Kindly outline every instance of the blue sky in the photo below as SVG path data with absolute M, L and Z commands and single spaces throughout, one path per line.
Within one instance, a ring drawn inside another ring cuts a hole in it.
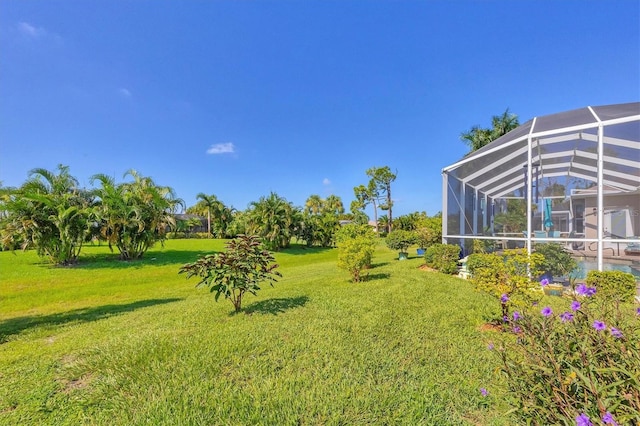
M 312 194 L 340 196 L 348 210 L 354 186 L 367 183 L 366 168 L 387 165 L 398 172 L 393 188 L 394 216 L 422 210 L 431 215 L 441 210 L 441 168 L 458 161 L 469 149 L 458 137 L 474 125 L 489 126 L 491 117 L 509 108 L 523 123 L 533 117 L 586 106 L 632 102 L 640 100 L 640 2 L 635 1 L 369 1 L 43 1 L 0 2 L 0 181 L 6 186 L 19 186 L 34 167 L 52 169 L 63 163 L 88 188 L 90 175 L 103 172 L 121 181 L 124 172 L 131 168 L 163 185 L 171 185 L 189 206 L 195 203 L 196 193 L 216 194 L 220 200 L 239 209 L 273 191 L 299 206 Z

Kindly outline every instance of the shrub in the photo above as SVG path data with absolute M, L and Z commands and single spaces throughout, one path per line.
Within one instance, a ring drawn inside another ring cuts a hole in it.
M 389 248 L 394 250 L 398 250 L 403 253 L 405 253 L 409 246 L 415 243 L 416 237 L 413 232 L 399 229 L 401 230 L 394 230 L 388 234 L 385 240 L 386 243 Z
M 361 271 L 371 265 L 372 258 L 375 248 L 375 241 L 364 236 L 359 236 L 342 240 L 338 244 L 338 267 L 347 270 L 355 283 L 361 281 Z
M 543 257 L 540 267 L 541 270 L 554 276 L 565 276 L 577 268 L 577 262 L 572 258 L 570 253 L 561 245 L 556 243 L 535 244 L 535 252 L 541 254 Z
M 338 267 L 347 270 L 351 275 L 354 282 L 358 282 L 362 279 L 361 274 L 362 270 L 370 267 L 376 244 L 376 236 L 374 231 L 368 224 L 346 224 L 336 231 L 335 237 L 338 249 Z
M 633 302 L 636 291 L 636 283 L 634 275 L 620 271 L 598 271 L 592 270 L 587 273 L 586 282 L 588 286 L 596 288 L 597 291 L 596 296 L 606 303 L 611 302 L 618 303 Z
M 425 261 L 428 266 L 446 274 L 453 274 L 457 272 L 457 263 L 459 259 L 460 251 L 460 247 L 456 245 L 442 244 L 434 244 L 427 248 L 425 255 Z
M 500 301 L 502 318 L 507 318 L 511 306 L 523 306 L 531 302 L 536 294 L 529 275 L 536 277 L 540 275 L 539 266 L 542 261 L 542 255 L 534 252 L 529 256 L 526 250 L 520 249 L 506 250 L 502 253 L 480 254 L 471 255 L 467 264 L 469 270 L 472 274 L 472 282 L 478 290 L 487 293 Z
M 233 303 L 236 312 L 240 312 L 243 295 L 247 292 L 256 295 L 260 288 L 258 284 L 264 281 L 269 281 L 272 286 L 276 276 L 282 276 L 279 272 L 274 270 L 278 267 L 272 254 L 262 248 L 259 237 L 241 235 L 227 243 L 227 251 L 201 257 L 195 263 L 185 264 L 180 268 L 179 273 L 186 273 L 187 278 L 198 275 L 201 279 L 197 286 L 210 286 L 210 292 L 216 292 L 215 301 L 222 295 Z
M 632 318 L 640 314 L 640 308 L 632 309 L 631 305 L 619 305 L 606 309 L 591 296 L 601 291 L 583 284 L 576 287 L 576 295 L 570 300 L 565 299 L 563 307 L 555 312 L 550 306 L 531 308 L 514 314 L 508 318 L 508 327 L 515 335 L 508 335 L 498 349 L 502 371 L 506 374 L 509 393 L 508 400 L 515 408 L 514 413 L 526 424 L 593 424 L 640 424 L 640 320 Z
M 335 235 L 336 243 L 338 244 L 346 240 L 355 238 L 360 237 L 364 237 L 374 242 L 376 237 L 374 230 L 367 224 L 360 224 L 352 223 L 343 226 L 337 230 Z

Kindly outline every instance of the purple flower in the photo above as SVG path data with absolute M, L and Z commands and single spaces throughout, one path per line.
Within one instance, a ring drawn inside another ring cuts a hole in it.
M 588 297 L 592 296 L 596 294 L 596 288 L 594 287 L 588 287 L 586 290 L 586 296 Z
M 488 391 L 484 388 L 480 388 L 480 393 L 483 394 L 481 395 L 486 397 L 488 395 Z
M 591 423 L 590 419 L 585 413 L 581 413 L 580 415 L 576 417 L 576 426 L 593 426 L 592 421 Z
M 544 287 L 549 285 L 549 280 L 545 278 L 546 279 L 541 280 L 540 284 Z
M 552 307 L 547 306 L 542 309 L 541 314 L 546 317 L 551 316 L 553 312 L 551 308 Z
M 639 307 L 637 308 L 636 309 L 636 315 L 640 315 L 640 307 Z
M 585 284 L 579 284 L 576 288 L 575 290 L 578 295 L 586 295 L 587 291 L 587 288 Z
M 493 343 L 489 343 L 487 347 L 489 349 L 487 350 L 492 350 L 494 349 L 494 345 Z
M 616 338 L 621 338 L 623 337 L 623 333 L 619 330 L 617 328 L 611 327 L 610 330 L 611 335 L 615 337 Z
M 606 412 L 604 416 L 602 418 L 603 423 L 605 424 L 609 424 L 615 426 L 619 426 L 618 424 L 613 417 L 613 416 L 610 412 Z
M 562 322 L 569 322 L 573 320 L 574 319 L 574 315 L 571 313 L 567 311 L 564 312 L 564 313 L 560 315 L 560 318 Z
M 513 332 L 517 334 L 521 332 L 521 328 L 519 326 L 515 326 L 514 328 L 513 326 Z
M 502 294 L 500 299 L 503 304 L 507 302 L 509 299 L 508 295 L 506 294 Z
M 581 307 L 581 303 L 575 300 L 571 303 L 571 309 L 574 311 L 576 311 L 580 309 Z
M 595 320 L 592 325 L 594 329 L 598 331 L 602 331 L 606 329 L 606 326 L 604 322 L 597 320 Z
M 513 320 L 516 321 L 520 318 L 521 318 L 521 314 L 520 316 L 519 312 L 515 311 L 513 313 Z
M 505 323 L 509 321 L 509 317 L 506 315 L 504 316 L 503 317 L 503 322 L 505 322 Z

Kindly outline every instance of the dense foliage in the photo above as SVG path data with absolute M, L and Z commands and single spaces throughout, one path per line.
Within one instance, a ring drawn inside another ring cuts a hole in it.
M 198 286 L 209 286 L 211 292 L 215 292 L 215 300 L 217 301 L 221 295 L 232 302 L 236 312 L 240 312 L 243 298 L 246 292 L 256 295 L 260 289 L 259 284 L 265 280 L 272 285 L 281 274 L 275 270 L 278 266 L 272 254 L 261 247 L 260 239 L 256 236 L 246 236 L 242 235 L 230 241 L 226 247 L 227 251 L 201 257 L 197 261 L 183 265 L 178 273 L 185 273 L 187 278 L 194 276 L 201 277 Z
M 611 302 L 611 304 L 619 305 L 621 303 L 629 303 L 633 302 L 636 292 L 636 280 L 633 275 L 619 271 L 600 271 L 592 270 L 587 273 L 586 284 L 596 289 L 597 291 L 596 299 L 602 299 Z
M 428 247 L 425 253 L 425 261 L 426 265 L 443 273 L 448 274 L 454 274 L 457 270 L 457 266 L 461 248 L 457 245 L 436 243 Z
M 297 237 L 301 240 L 306 242 L 307 246 L 313 246 L 330 247 L 335 244 L 335 233 L 340 227 L 340 218 L 344 213 L 344 208 L 340 197 L 332 195 L 324 199 L 317 195 L 312 195 L 306 200 L 301 222 L 298 228 Z

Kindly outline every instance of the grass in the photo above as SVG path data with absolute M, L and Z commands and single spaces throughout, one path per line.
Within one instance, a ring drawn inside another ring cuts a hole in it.
M 122 263 L 104 247 L 86 247 L 79 266 L 59 269 L 42 263 L 33 253 L 0 253 L 0 424 L 268 424 L 350 424 L 500 425 L 513 424 L 501 397 L 500 377 L 494 369 L 498 362 L 486 348 L 491 335 L 478 329 L 493 314 L 496 302 L 474 291 L 468 282 L 417 268 L 423 261 L 417 257 L 401 262 L 394 259 L 397 254 L 380 245 L 367 281 L 356 284 L 349 282 L 347 273 L 336 268 L 336 250 L 293 248 L 276 255 L 283 276 L 273 288 L 267 285 L 254 297 L 249 295 L 244 302 L 244 313 L 234 315 L 230 301 L 215 302 L 207 289 L 195 289 L 196 281 L 177 274 L 178 267 L 204 253 L 222 249 L 223 240 L 171 240 L 147 253 L 142 261 Z M 488 387 L 491 395 L 482 398 L 479 387 Z

